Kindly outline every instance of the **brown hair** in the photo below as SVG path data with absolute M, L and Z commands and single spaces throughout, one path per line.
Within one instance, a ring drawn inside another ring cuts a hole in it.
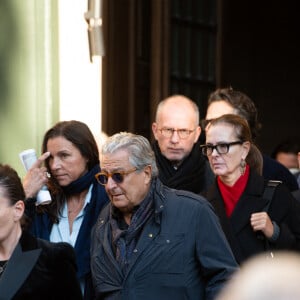
M 213 102 L 222 100 L 226 102 L 230 105 L 235 109 L 236 114 L 242 117 L 247 120 L 250 128 L 253 140 L 255 140 L 258 136 L 261 128 L 261 124 L 258 120 L 258 114 L 257 109 L 253 101 L 245 94 L 230 87 L 228 88 L 220 88 L 216 90 L 209 95 L 208 102 L 208 106 Z
M 92 169 L 96 164 L 99 164 L 99 156 L 98 147 L 94 137 L 88 126 L 84 123 L 76 120 L 69 121 L 62 121 L 57 123 L 45 133 L 43 140 L 42 147 L 42 153 L 47 152 L 47 144 L 48 140 L 57 137 L 62 136 L 73 144 L 80 151 L 81 155 L 88 159 L 88 170 Z M 46 166 L 49 167 L 47 163 L 46 161 Z
M 89 171 L 96 165 L 100 165 L 99 156 L 99 152 L 98 148 L 97 143 L 92 133 L 89 128 L 85 123 L 75 120 L 71 120 L 69 121 L 61 121 L 57 123 L 45 133 L 42 144 L 42 153 L 47 152 L 47 146 L 48 140 L 54 138 L 59 137 L 63 137 L 69 141 L 80 151 L 81 155 L 87 159 L 87 166 Z M 48 183 L 48 186 L 51 192 L 51 196 L 56 198 L 56 201 L 52 201 L 50 205 L 44 206 L 38 206 L 37 208 L 38 212 L 45 212 L 45 210 L 49 213 L 50 217 L 53 222 L 58 222 L 58 216 L 60 209 L 63 204 L 65 200 L 65 196 L 61 188 L 57 182 L 51 177 Z M 45 162 L 47 169 L 50 170 L 48 159 Z
M 226 114 L 212 120 L 208 125 L 207 129 L 212 126 L 219 124 L 229 124 L 234 128 L 237 139 L 244 142 L 249 141 L 251 145 L 250 150 L 246 158 L 246 161 L 252 169 L 256 170 L 257 173 L 261 175 L 262 173 L 263 160 L 262 155 L 260 151 L 257 146 L 253 143 L 252 138 L 251 131 L 249 127 L 248 122 L 243 118 L 238 115 L 230 114 Z

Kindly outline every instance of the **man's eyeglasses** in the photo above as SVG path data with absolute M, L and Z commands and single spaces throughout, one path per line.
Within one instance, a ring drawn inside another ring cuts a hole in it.
M 126 171 L 121 171 L 109 173 L 107 172 L 101 172 L 96 174 L 95 177 L 99 184 L 104 185 L 106 185 L 108 181 L 109 176 L 110 177 L 117 183 L 121 183 L 124 181 L 124 177 L 129 174 L 134 172 L 138 169 L 137 168 L 133 168 L 133 169 Z
M 217 153 L 220 154 L 225 154 L 229 152 L 230 146 L 236 145 L 241 144 L 239 145 L 243 144 L 243 141 L 233 141 L 235 142 L 225 143 L 221 143 L 214 145 L 209 144 L 203 145 L 200 146 L 204 155 L 209 156 L 211 155 L 214 149 L 216 149 Z
M 164 137 L 169 138 L 175 133 L 173 132 L 177 132 L 178 136 L 182 139 L 187 139 L 190 135 L 191 133 L 195 131 L 195 128 L 194 130 L 184 129 L 165 128 L 160 128 L 162 129 L 159 129 Z

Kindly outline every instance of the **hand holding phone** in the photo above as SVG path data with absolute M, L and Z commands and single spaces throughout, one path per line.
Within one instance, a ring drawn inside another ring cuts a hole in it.
M 28 149 L 26 150 L 25 150 L 20 153 L 19 154 L 20 159 L 26 171 L 28 171 L 37 160 L 37 156 L 35 150 L 33 149 Z M 51 203 L 52 199 L 51 200 L 51 196 L 46 186 L 43 186 L 39 192 L 37 194 L 37 198 L 36 205 L 45 205 Z

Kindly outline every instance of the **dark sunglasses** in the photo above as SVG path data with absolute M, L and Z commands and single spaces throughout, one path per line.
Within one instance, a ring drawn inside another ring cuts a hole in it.
M 121 183 L 124 181 L 124 177 L 129 174 L 134 172 L 137 171 L 137 168 L 133 168 L 133 169 L 126 171 L 121 171 L 109 173 L 107 172 L 101 172 L 96 174 L 95 177 L 99 184 L 104 185 L 106 185 L 108 181 L 109 176 L 110 177 L 117 183 Z

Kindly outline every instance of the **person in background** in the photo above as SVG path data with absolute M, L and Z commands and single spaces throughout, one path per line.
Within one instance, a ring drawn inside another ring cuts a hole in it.
M 225 114 L 236 114 L 244 118 L 248 121 L 251 130 L 253 141 L 255 141 L 259 134 L 261 127 L 258 117 L 257 109 L 254 103 L 246 94 L 231 88 L 222 88 L 214 91 L 209 95 L 208 104 L 205 120 L 202 125 L 205 129 L 205 125 L 211 120 Z M 290 173 L 288 169 L 269 156 L 263 153 L 263 175 L 265 179 L 278 180 L 282 181 L 292 191 L 297 190 L 298 186 L 295 177 Z
M 28 299 L 32 300 L 63 299 L 82 299 L 82 295 L 79 283 L 76 276 L 76 261 L 73 247 L 66 243 L 53 243 L 33 237 L 26 230 L 26 216 L 24 215 L 25 205 L 24 201 L 25 195 L 21 180 L 15 170 L 8 165 L 0 164 L 0 299 Z
M 260 152 L 253 142 L 248 122 L 243 118 L 234 114 L 226 114 L 210 121 L 206 128 L 206 144 L 201 146 L 203 152 L 208 158 L 211 167 L 216 177 L 215 183 L 205 196 L 214 207 L 236 259 L 240 264 L 255 254 L 266 251 L 270 252 L 280 249 L 300 251 L 300 203 L 296 201 L 289 190 L 284 184 L 279 184 L 276 188 L 267 210 L 268 199 L 264 197 L 264 192 L 267 182 L 259 173 L 261 169 L 259 166 L 262 161 Z
M 300 287 L 299 283 L 300 271 L 300 257 L 299 253 L 281 251 L 275 254 L 276 259 L 268 259 L 262 254 L 256 255 L 244 264 L 238 272 L 236 272 L 225 288 L 218 296 L 215 300 L 296 300 L 300 299 Z
M 92 275 L 96 293 L 96 299 L 106 300 L 111 299 L 141 299 L 145 300 L 162 299 L 183 299 L 212 300 L 237 268 L 237 266 L 218 220 L 210 204 L 201 196 L 191 192 L 181 190 L 171 189 L 163 185 L 158 177 L 158 171 L 154 153 L 148 140 L 143 136 L 122 132 L 109 137 L 102 147 L 101 159 L 102 171 L 96 175 L 99 184 L 104 186 L 110 198 L 110 202 L 102 211 L 92 233 L 91 260 Z
M 179 189 L 190 191 L 199 194 L 205 192 L 210 184 L 213 182 L 214 177 L 206 158 L 202 154 L 199 147 L 200 144 L 198 140 L 202 129 L 199 125 L 199 109 L 195 102 L 188 98 L 182 95 L 173 95 L 160 102 L 157 107 L 156 118 L 152 125 L 152 130 L 156 141 L 153 145 L 159 171 L 159 177 L 162 182 L 169 187 Z
M 272 159 L 273 158 L 285 166 L 285 167 L 289 169 L 291 173 L 295 176 L 298 184 L 298 188 L 300 188 L 300 165 L 298 161 L 298 157 L 300 154 L 300 141 L 297 140 L 297 138 L 291 138 L 284 140 L 277 145 L 274 149 L 271 155 Z
M 300 201 L 300 188 L 299 189 L 292 192 L 293 196 L 299 201 Z M 298 152 L 298 155 L 297 155 L 299 167 L 300 167 L 300 152 Z M 300 187 L 300 177 L 300 176 L 298 176 L 298 183 Z
M 94 175 L 100 171 L 98 146 L 90 130 L 86 124 L 75 120 L 58 122 L 44 134 L 42 148 L 42 154 L 38 160 L 26 174 L 23 183 L 27 199 L 26 203 L 28 216 L 32 219 L 31 232 L 36 236 L 54 242 L 65 241 L 72 245 L 75 250 L 78 268 L 77 276 L 81 284 L 84 299 L 91 299 L 93 290 L 92 286 L 90 264 L 90 233 L 102 208 L 109 201 L 103 186 L 98 185 Z M 35 206 L 36 194 L 46 183 L 52 196 L 52 201 L 50 205 Z

